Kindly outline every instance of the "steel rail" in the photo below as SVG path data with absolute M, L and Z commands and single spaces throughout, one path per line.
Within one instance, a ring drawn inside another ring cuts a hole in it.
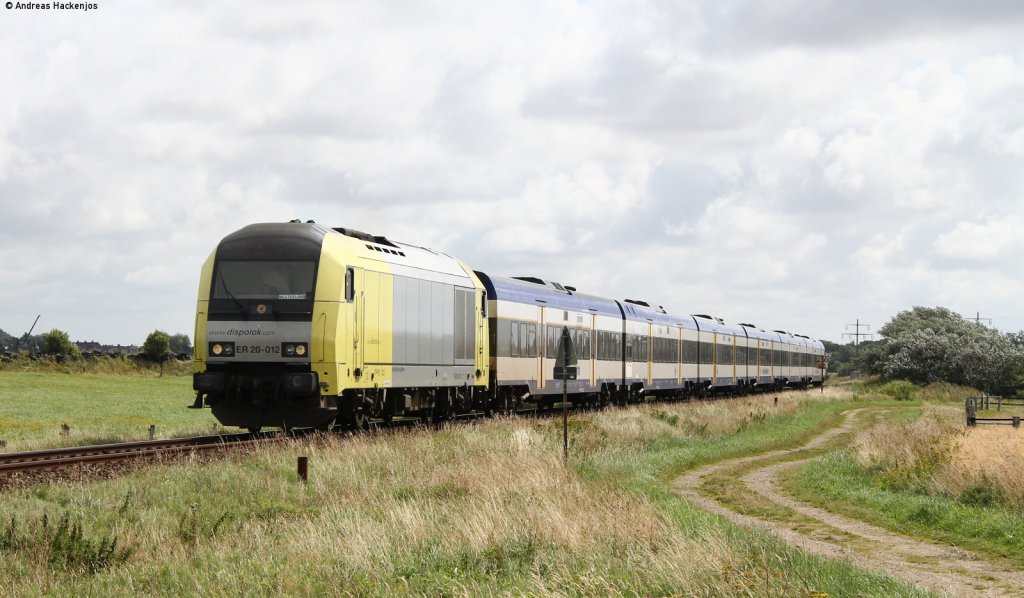
M 208 450 L 255 441 L 273 439 L 280 436 L 273 433 L 263 433 L 257 434 L 243 433 L 221 435 L 105 444 L 0 454 L 0 476 L 18 472 L 58 468 L 76 464 L 89 464 L 142 458 L 165 454 L 176 454 L 184 452 Z

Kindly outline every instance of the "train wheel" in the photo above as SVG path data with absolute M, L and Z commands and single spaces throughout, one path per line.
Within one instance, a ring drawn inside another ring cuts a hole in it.
M 364 410 L 360 408 L 353 411 L 350 420 L 350 424 L 353 429 L 358 431 L 365 430 L 369 427 L 369 418 Z
M 334 427 L 336 422 L 336 418 L 335 418 L 319 426 L 317 426 L 317 430 L 323 432 L 330 432 Z
M 262 429 L 261 427 L 249 427 L 247 428 L 246 428 L 249 433 L 255 435 L 260 433 Z

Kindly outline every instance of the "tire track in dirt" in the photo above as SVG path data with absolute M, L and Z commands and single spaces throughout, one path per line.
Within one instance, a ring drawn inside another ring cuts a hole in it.
M 763 530 L 804 551 L 827 558 L 841 560 L 864 569 L 881 571 L 947 596 L 1024 596 L 1024 573 L 999 564 L 986 561 L 974 554 L 958 548 L 920 541 L 794 500 L 779 491 L 777 477 L 782 469 L 799 465 L 814 457 L 771 464 L 743 475 L 742 480 L 750 489 L 778 506 L 787 508 L 807 518 L 856 538 L 856 547 L 830 534 L 818 534 L 828 539 L 811 536 L 797 531 L 783 523 L 766 520 L 736 512 L 698 491 L 704 479 L 710 475 L 819 448 L 838 436 L 852 430 L 855 419 L 864 409 L 846 411 L 843 423 L 816 437 L 802 447 L 768 452 L 715 464 L 692 471 L 676 479 L 672 485 L 676 493 L 702 508 L 742 525 Z

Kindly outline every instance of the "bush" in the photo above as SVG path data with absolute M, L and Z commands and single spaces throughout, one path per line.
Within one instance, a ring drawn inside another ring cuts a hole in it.
M 968 506 L 987 507 L 1005 504 L 1013 504 L 1008 498 L 1005 491 L 991 482 L 983 475 L 981 479 L 973 483 L 963 490 L 957 498 L 958 501 Z
M 153 361 L 161 361 L 165 359 L 170 350 L 170 338 L 167 333 L 159 330 L 154 330 L 146 339 L 142 351 L 144 356 Z
M 188 335 L 181 333 L 169 336 L 169 347 L 171 352 L 176 354 L 191 353 L 192 347 L 190 339 Z
M 914 399 L 918 393 L 918 388 L 911 382 L 904 380 L 896 380 L 884 384 L 880 389 L 882 393 L 891 397 L 898 401 L 908 401 Z
M 43 336 L 43 352 L 52 355 L 61 355 L 80 356 L 80 351 L 77 346 L 71 341 L 67 332 L 54 328 Z

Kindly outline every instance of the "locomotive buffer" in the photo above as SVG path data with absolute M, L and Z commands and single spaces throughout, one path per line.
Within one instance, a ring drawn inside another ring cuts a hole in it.
M 553 379 L 563 381 L 563 456 L 566 461 L 568 457 L 568 428 L 567 424 L 568 414 L 567 381 L 577 379 L 578 370 L 577 361 L 577 355 L 572 338 L 567 327 L 563 326 L 562 333 L 556 358 Z

